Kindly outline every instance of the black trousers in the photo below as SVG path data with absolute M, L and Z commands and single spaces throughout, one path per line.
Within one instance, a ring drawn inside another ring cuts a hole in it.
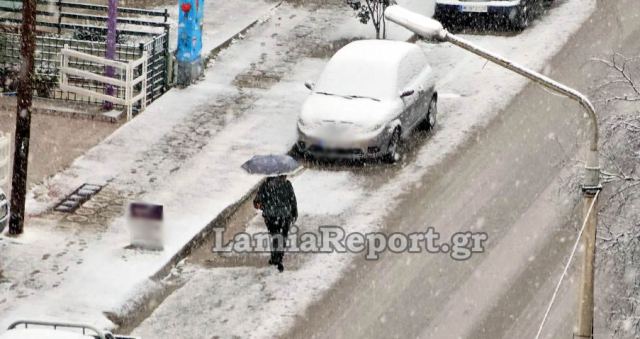
M 273 217 L 269 217 L 265 216 L 264 220 L 271 237 L 271 261 L 275 264 L 281 264 L 284 256 L 284 252 L 286 244 L 286 240 L 288 236 L 289 229 L 292 222 L 291 218 Z

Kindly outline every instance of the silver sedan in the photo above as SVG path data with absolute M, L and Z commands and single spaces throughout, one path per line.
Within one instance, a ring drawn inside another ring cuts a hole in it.
M 298 123 L 298 134 L 297 151 L 320 158 L 342 158 L 347 159 L 382 158 L 389 162 L 397 161 L 401 156 L 398 144 L 420 126 L 430 130 L 435 126 L 437 111 L 437 95 L 431 69 L 422 50 L 414 44 L 384 40 L 364 40 L 351 43 L 338 51 L 328 63 L 317 84 L 307 83 L 306 86 L 313 91 L 304 104 Z

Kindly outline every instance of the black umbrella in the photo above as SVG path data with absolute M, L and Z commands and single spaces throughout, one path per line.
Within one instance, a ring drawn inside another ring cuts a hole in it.
M 294 173 L 302 167 L 295 159 L 287 155 L 256 155 L 242 165 L 242 168 L 251 174 L 274 175 L 285 175 Z

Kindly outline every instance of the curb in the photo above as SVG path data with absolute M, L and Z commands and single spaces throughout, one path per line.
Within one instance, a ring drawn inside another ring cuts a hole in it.
M 210 222 L 203 228 L 188 242 L 159 270 L 149 279 L 156 281 L 160 281 L 170 273 L 172 268 L 192 253 L 194 249 L 199 248 L 208 238 L 212 233 L 215 228 L 226 228 L 229 221 L 241 207 L 248 203 L 252 203 L 252 198 L 255 194 L 262 183 L 264 179 L 263 179 L 246 193 L 237 201 L 226 208 L 222 211 Z

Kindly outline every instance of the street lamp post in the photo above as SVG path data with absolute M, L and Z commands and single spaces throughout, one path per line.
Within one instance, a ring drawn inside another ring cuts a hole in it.
M 527 78 L 554 92 L 578 102 L 587 113 L 588 120 L 588 143 L 582 188 L 585 218 L 587 222 L 582 240 L 585 252 L 583 260 L 582 279 L 574 338 L 592 338 L 593 318 L 594 268 L 597 217 L 597 193 L 601 188 L 599 178 L 600 173 L 598 143 L 598 129 L 597 116 L 594 107 L 587 97 L 578 91 L 539 73 L 515 63 L 448 32 L 438 21 L 397 6 L 391 6 L 386 10 L 385 15 L 387 19 L 423 37 L 451 43 Z

